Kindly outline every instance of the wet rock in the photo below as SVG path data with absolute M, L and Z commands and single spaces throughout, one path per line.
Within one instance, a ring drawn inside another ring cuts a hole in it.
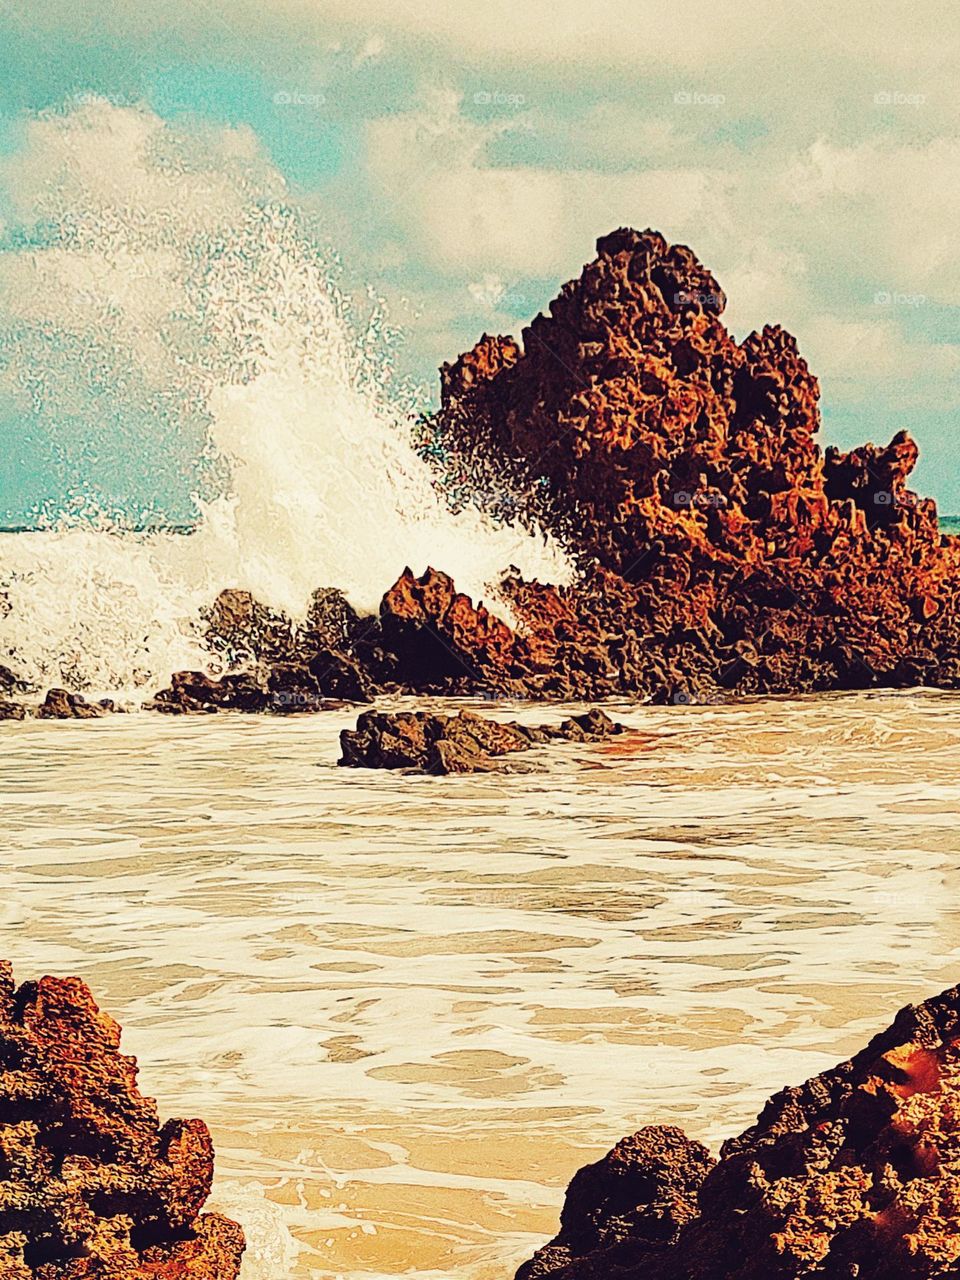
M 229 667 L 262 662 L 288 661 L 296 657 L 297 649 L 294 624 L 284 615 L 268 608 L 257 601 L 249 591 L 228 587 L 220 593 L 206 615 L 206 642 L 212 653 L 220 655 Z
M 308 668 L 321 694 L 325 697 L 344 701 L 361 703 L 370 702 L 377 689 L 375 682 L 357 660 L 338 650 L 321 648 L 309 658 Z
M 564 720 L 560 726 L 525 726 L 515 723 L 503 724 L 464 710 L 453 716 L 420 712 L 386 713 L 371 711 L 360 716 L 355 730 L 343 730 L 340 737 L 342 756 L 338 764 L 351 767 L 400 769 L 441 775 L 494 770 L 500 757 L 529 750 L 531 746 L 557 740 L 584 742 L 598 741 L 623 731 L 623 726 L 614 723 L 601 710 Z
M 0 664 L 0 693 L 6 694 L 17 693 L 28 693 L 34 691 L 29 682 L 17 676 L 15 672 L 6 666 Z
M 9 963 L 0 961 L 0 1030 L 4 1067 L 0 1080 L 0 1276 L 13 1280 L 237 1280 L 244 1243 L 241 1228 L 221 1215 L 201 1213 L 213 1179 L 213 1147 L 202 1120 L 170 1120 L 161 1125 L 155 1103 L 138 1092 L 136 1061 L 120 1052 L 120 1028 L 98 1008 L 80 979 L 46 977 L 15 989 Z
M 662 1219 L 668 1233 L 658 1240 L 648 1229 L 647 1190 L 640 1191 L 635 1210 L 630 1210 L 631 1189 L 621 1198 L 605 1196 L 604 1163 L 573 1180 L 559 1238 L 519 1272 L 523 1280 L 549 1275 L 552 1280 L 596 1280 L 620 1277 L 642 1280 L 925 1280 L 956 1275 L 960 1259 L 960 987 L 918 1005 L 903 1009 L 892 1025 L 852 1059 L 772 1098 L 750 1130 L 724 1143 L 719 1160 L 696 1187 L 694 1175 L 684 1185 L 697 1193 L 694 1207 L 687 1194 L 674 1199 L 659 1145 L 640 1143 L 633 1176 L 641 1180 L 647 1167 L 655 1201 L 665 1186 L 667 1202 L 680 1206 L 679 1215 Z M 583 1190 L 599 1183 L 600 1194 Z
M 36 711 L 36 717 L 43 719 L 87 719 L 98 718 L 108 714 L 116 709 L 114 704 L 108 700 L 89 704 L 82 695 L 59 688 L 51 688 L 47 693 L 45 698 Z
M 172 675 L 170 687 L 160 691 L 146 704 L 146 708 L 169 714 L 213 713 L 222 710 L 235 710 L 247 712 L 265 711 L 271 706 L 271 695 L 263 682 L 252 672 L 229 673 L 218 680 L 198 671 L 181 671 Z

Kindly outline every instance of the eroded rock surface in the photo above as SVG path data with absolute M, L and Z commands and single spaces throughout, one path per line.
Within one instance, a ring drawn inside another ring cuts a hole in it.
M 719 1161 L 708 1171 L 697 1144 L 685 1144 L 673 1129 L 668 1143 L 646 1129 L 574 1179 L 563 1215 L 561 1236 L 519 1271 L 517 1280 L 743 1280 L 937 1280 L 960 1275 L 960 987 L 903 1010 L 891 1026 L 852 1059 L 772 1098 L 752 1128 L 723 1144 Z M 665 1235 L 650 1236 L 650 1207 L 667 1206 L 656 1219 Z M 628 1171 L 619 1183 L 616 1174 L 626 1148 Z M 686 1169 L 681 1186 L 674 1177 L 674 1166 Z
M 161 1125 L 155 1103 L 139 1094 L 135 1060 L 120 1053 L 120 1028 L 97 1008 L 87 987 L 78 978 L 45 978 L 15 988 L 9 963 L 0 961 L 0 1275 L 5 1280 L 237 1280 L 244 1244 L 241 1228 L 221 1215 L 201 1213 L 213 1176 L 213 1151 L 209 1133 L 202 1120 L 170 1120 Z
M 488 771 L 499 767 L 499 757 L 529 750 L 532 746 L 558 740 L 583 742 L 601 740 L 624 731 L 622 726 L 611 721 L 602 711 L 594 711 L 565 720 L 558 726 L 527 726 L 516 723 L 502 724 L 468 711 L 447 715 L 418 712 L 385 713 L 370 711 L 360 715 L 356 730 L 343 730 L 340 736 L 342 755 L 339 764 L 352 767 L 399 769 L 435 774 L 445 774 Z
M 524 624 L 518 637 L 460 601 L 451 624 L 440 618 L 442 637 L 489 681 L 524 682 L 533 694 L 543 686 L 542 658 L 571 683 L 659 695 L 808 690 L 922 683 L 960 685 L 959 540 L 939 534 L 935 506 L 906 487 L 918 448 L 902 430 L 884 447 L 819 450 L 819 387 L 790 334 L 773 325 L 737 344 L 720 320 L 726 300 L 716 280 L 687 247 L 670 245 L 657 232 L 622 229 L 598 241 L 598 256 L 523 333 L 522 341 L 487 336 L 442 373 L 442 404 L 435 435 L 484 491 L 512 488 L 529 514 L 566 540 L 583 567 L 586 580 L 568 591 L 518 585 L 514 608 Z M 409 582 L 388 595 L 388 612 L 410 612 Z M 593 655 L 586 671 L 576 665 L 585 653 Z M 438 614 L 432 594 L 422 607 Z

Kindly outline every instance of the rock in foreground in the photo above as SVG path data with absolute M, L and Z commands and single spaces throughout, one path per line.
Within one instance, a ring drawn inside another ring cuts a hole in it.
M 154 1102 L 138 1093 L 135 1060 L 120 1053 L 120 1028 L 98 1009 L 87 987 L 77 978 L 47 978 L 15 988 L 9 963 L 0 961 L 0 1275 L 5 1280 L 237 1280 L 244 1243 L 240 1226 L 216 1214 L 200 1214 L 213 1178 L 213 1151 L 209 1133 L 202 1120 L 170 1120 L 161 1126 Z
M 960 1276 L 960 987 L 921 1004 L 904 1008 L 891 1026 L 851 1060 L 771 1099 L 752 1128 L 724 1144 L 719 1161 L 711 1168 L 702 1149 L 675 1130 L 644 1130 L 572 1180 L 559 1237 L 520 1269 L 517 1280 L 884 1280 L 930 1280 Z
M 421 712 L 382 713 L 371 711 L 360 715 L 356 730 L 343 730 L 340 737 L 342 754 L 339 764 L 352 767 L 401 769 L 438 775 L 496 770 L 499 757 L 528 750 L 535 745 L 555 740 L 578 741 L 597 741 L 624 732 L 624 727 L 611 721 L 602 711 L 595 710 L 566 720 L 559 726 L 526 726 L 516 723 L 502 724 L 464 710 L 454 716 Z

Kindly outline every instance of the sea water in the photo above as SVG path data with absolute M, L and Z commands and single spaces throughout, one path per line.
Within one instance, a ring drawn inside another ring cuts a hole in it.
M 501 1278 L 554 1231 L 564 1186 L 575 1170 L 643 1123 L 676 1123 L 713 1146 L 750 1122 L 767 1096 L 854 1052 L 906 1002 L 930 996 L 960 979 L 960 697 L 920 692 L 761 700 L 707 707 L 610 706 L 633 732 L 600 745 L 557 745 L 536 752 L 534 773 L 436 778 L 337 768 L 337 734 L 356 717 L 345 709 L 302 718 L 120 716 L 99 722 L 5 724 L 0 774 L 6 830 L 2 877 L 6 946 L 19 978 L 78 973 L 125 1029 L 124 1047 L 140 1059 L 141 1085 L 167 1115 L 202 1115 L 212 1127 L 219 1158 L 214 1203 L 244 1224 L 250 1242 L 243 1280 Z M 579 708 L 506 706 L 487 708 L 536 723 Z

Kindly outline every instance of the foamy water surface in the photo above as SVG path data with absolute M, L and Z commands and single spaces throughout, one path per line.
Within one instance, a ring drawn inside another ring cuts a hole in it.
M 548 748 L 534 773 L 439 779 L 337 769 L 337 733 L 354 718 L 347 710 L 302 719 L 117 717 L 103 722 L 3 724 L 6 946 L 21 980 L 43 972 L 80 974 L 125 1028 L 125 1048 L 140 1057 L 142 1088 L 159 1099 L 163 1115 L 204 1115 L 218 1148 L 217 1203 L 244 1223 L 250 1242 L 244 1280 L 314 1277 L 503 1277 L 553 1229 L 564 1185 L 575 1169 L 642 1122 L 674 1122 L 713 1144 L 750 1120 L 766 1096 L 853 1051 L 903 1003 L 936 992 L 959 978 L 960 699 L 943 693 L 755 701 L 727 707 L 617 708 L 635 734 L 607 745 Z M 509 708 L 530 721 L 560 716 L 561 708 Z

